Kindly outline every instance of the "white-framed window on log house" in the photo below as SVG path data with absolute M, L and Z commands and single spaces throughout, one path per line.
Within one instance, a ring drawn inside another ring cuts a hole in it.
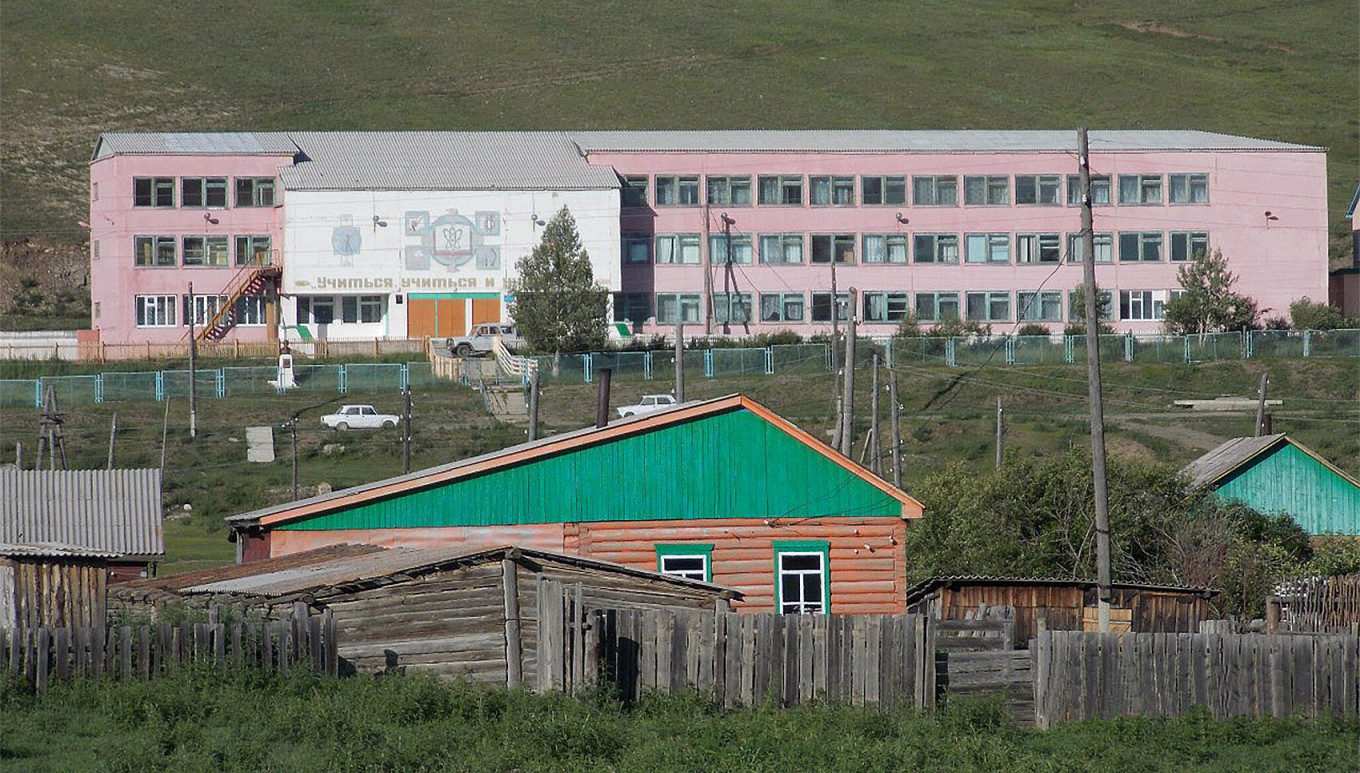
M 713 544 L 694 544 L 656 544 L 657 564 L 657 571 L 662 574 L 692 580 L 707 582 L 712 582 L 712 562 Z
M 775 583 L 776 607 L 780 614 L 825 614 L 829 612 L 830 594 L 829 557 L 829 542 L 816 540 L 790 540 L 772 542 L 776 574 Z

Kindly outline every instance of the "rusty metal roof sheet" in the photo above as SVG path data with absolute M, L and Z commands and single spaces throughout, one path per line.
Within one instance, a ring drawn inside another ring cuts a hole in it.
M 9 546 L 10 554 L 38 555 L 151 556 L 164 554 L 160 470 L 154 469 L 93 470 L 18 470 L 13 468 L 0 470 L 0 544 Z

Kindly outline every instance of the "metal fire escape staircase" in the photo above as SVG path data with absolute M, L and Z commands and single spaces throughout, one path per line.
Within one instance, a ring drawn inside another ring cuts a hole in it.
M 241 267 L 219 295 L 226 295 L 226 301 L 197 332 L 196 337 L 199 342 L 220 341 L 237 324 L 238 304 L 241 298 L 248 295 L 277 294 L 282 270 L 276 255 L 272 254 L 268 263 L 252 263 Z

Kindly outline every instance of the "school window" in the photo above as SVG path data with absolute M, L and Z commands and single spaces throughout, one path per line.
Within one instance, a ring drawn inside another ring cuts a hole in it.
M 863 238 L 863 260 L 865 264 L 875 263 L 879 264 L 887 263 L 907 264 L 907 239 L 905 235 L 899 234 L 878 235 L 866 234 Z
M 303 324 L 332 324 L 335 318 L 334 309 L 334 298 L 330 296 L 299 296 L 297 302 L 298 323 Z
M 965 205 L 1009 205 L 1009 192 L 1010 178 L 1006 176 L 964 176 Z
M 176 326 L 177 320 L 176 306 L 178 302 L 177 296 L 173 295 L 135 295 L 136 321 L 136 327 L 169 327 Z
M 1162 175 L 1119 175 L 1119 204 L 1124 205 L 1151 205 L 1160 204 L 1162 200 Z
M 1058 175 L 1015 175 L 1015 192 L 1017 205 L 1061 205 L 1062 176 Z
M 826 614 L 830 608 L 829 542 L 815 540 L 773 541 L 776 575 L 776 601 L 780 614 Z
M 966 234 L 966 262 L 970 264 L 1008 264 L 1010 260 L 1010 239 L 1009 234 L 1001 233 L 993 234 Z
M 658 324 L 673 324 L 677 322 L 696 323 L 701 320 L 701 296 L 697 293 L 657 293 L 656 298 L 656 320 Z
M 958 236 L 954 234 L 915 234 L 913 247 L 915 263 L 958 263 Z
M 99 260 L 101 251 L 99 240 L 91 240 L 91 256 L 92 260 Z
M 940 322 L 959 319 L 960 300 L 958 292 L 942 292 L 938 293 L 917 293 L 915 297 L 915 308 L 917 319 L 922 322 Z
M 715 205 L 738 206 L 748 206 L 752 204 L 752 185 L 750 176 L 707 176 L 707 187 L 708 203 Z
M 658 234 L 655 240 L 655 248 L 656 264 L 699 264 L 701 260 L 699 234 Z
M 657 557 L 657 571 L 661 574 L 704 582 L 712 582 L 712 544 L 656 544 L 655 548 Z
M 271 177 L 237 177 L 235 181 L 235 207 L 272 207 L 275 203 L 275 180 Z
M 227 177 L 187 177 L 181 179 L 181 206 L 188 208 L 225 208 L 227 204 Z
M 1062 291 L 1020 291 L 1017 295 L 1017 304 L 1020 321 L 1029 322 L 1054 322 L 1062 320 Z
M 804 252 L 803 236 L 799 234 L 769 234 L 760 236 L 760 263 L 765 264 L 802 264 L 804 260 Z
M 134 240 L 134 253 L 135 265 L 141 267 L 174 267 L 177 262 L 177 239 L 172 236 L 136 236 Z
M 621 235 L 623 262 L 629 264 L 646 264 L 651 262 L 651 245 L 652 237 L 647 234 L 632 234 L 626 233 Z
M 743 324 L 751 322 L 751 311 L 752 295 L 748 293 L 714 293 L 712 296 L 714 321 L 718 323 L 724 323 Z
M 803 177 L 799 176 L 779 175 L 781 176 L 759 176 L 758 181 L 758 202 L 762 205 L 801 205 L 803 194 Z
M 904 205 L 906 201 L 906 176 L 863 176 L 861 180 L 862 194 L 862 202 L 866 205 Z
M 184 236 L 182 244 L 182 260 L 184 266 L 199 266 L 224 267 L 228 265 L 228 236 Z
M 1115 321 L 1113 304 L 1114 298 L 1113 291 L 1105 290 L 1097 290 L 1097 312 L 1098 320 L 1104 322 Z M 1080 308 L 1084 309 L 1084 289 L 1074 289 L 1068 293 L 1068 301 L 1069 309 L 1075 310 Z M 1084 322 L 1084 313 L 1079 315 L 1074 310 L 1072 322 Z
M 915 206 L 958 206 L 958 176 L 913 176 L 913 202 Z
M 186 326 L 191 318 L 194 326 L 201 327 L 208 325 L 220 311 L 227 305 L 228 297 L 224 295 L 195 295 L 191 296 L 187 295 L 183 296 L 183 311 Z
M 648 203 L 648 190 L 650 179 L 647 175 L 625 175 L 623 179 L 623 184 L 621 188 L 621 203 L 623 207 L 645 207 Z
M 855 238 L 853 234 L 820 234 L 811 236 L 811 264 L 830 264 L 834 260 L 836 264 L 853 264 L 855 260 Z
M 811 316 L 813 322 L 831 322 L 831 294 L 827 292 L 813 292 L 811 300 Z M 848 320 L 849 308 L 849 293 L 837 293 L 837 320 L 842 321 Z
M 1170 174 L 1168 178 L 1168 199 L 1171 204 L 1209 204 L 1208 174 Z
M 911 308 L 911 297 L 909 293 L 889 292 L 865 292 L 863 296 L 863 317 L 866 322 L 900 322 Z
M 1061 259 L 1061 236 L 1055 232 L 1050 234 L 1020 234 L 1016 236 L 1017 246 L 1017 263 L 1025 264 L 1044 263 L 1059 263 Z
M 358 323 L 358 296 L 341 296 L 341 323 L 352 324 Z
M 809 180 L 810 194 L 810 204 L 814 206 L 853 206 L 855 202 L 855 179 L 851 176 L 810 176 Z
M 1158 262 L 1162 260 L 1162 253 L 1163 235 L 1159 232 L 1139 232 L 1135 233 L 1119 233 L 1119 262 Z
M 1171 232 L 1170 237 L 1170 257 L 1172 261 L 1179 262 L 1187 261 L 1206 254 L 1208 250 L 1208 232 Z
M 1135 321 L 1156 321 L 1164 318 L 1164 308 L 1167 298 L 1167 292 L 1163 290 L 1153 291 L 1126 290 L 1120 292 L 1120 319 Z
M 382 316 L 383 296 L 341 296 L 341 321 L 349 324 L 362 323 L 376 323 L 381 322 Z
M 91 201 L 99 201 L 99 182 L 92 182 L 91 187 Z
M 987 322 L 1009 321 L 1011 317 L 1010 310 L 1010 294 L 1006 292 L 968 292 L 965 299 L 967 319 L 972 321 Z
M 710 234 L 710 262 L 719 265 L 730 263 L 737 264 L 752 264 L 753 250 L 752 239 L 750 235 L 743 234 L 739 235 Z
M 651 299 L 648 293 L 616 293 L 614 307 L 614 319 L 637 323 L 644 323 L 651 315 Z
M 1113 263 L 1113 235 L 1109 233 L 1093 233 L 1094 254 L 1096 263 Z M 1085 253 L 1082 239 L 1080 234 L 1068 234 L 1068 257 L 1069 263 L 1082 263 L 1085 259 Z
M 1093 206 L 1103 206 L 1111 204 L 1111 180 L 1109 175 L 1090 175 L 1091 200 Z M 1080 181 L 1080 175 L 1068 175 L 1067 180 L 1068 192 L 1067 201 L 1069 205 L 1078 206 L 1082 204 Z
M 248 235 L 235 237 L 235 266 L 266 266 L 272 262 L 272 238 L 267 235 Z
M 155 178 L 134 178 L 134 207 L 144 207 L 171 208 L 175 206 L 175 177 L 157 177 Z
M 267 300 L 264 296 L 252 295 L 244 295 L 237 300 L 236 309 L 236 325 L 252 327 L 264 326 L 267 322 L 266 311 Z
M 699 177 L 695 175 L 656 175 L 655 180 L 656 204 L 660 206 L 697 206 L 699 202 Z
M 761 311 L 761 322 L 803 322 L 805 313 L 805 299 L 802 293 L 781 293 L 779 294 L 764 294 L 760 295 Z

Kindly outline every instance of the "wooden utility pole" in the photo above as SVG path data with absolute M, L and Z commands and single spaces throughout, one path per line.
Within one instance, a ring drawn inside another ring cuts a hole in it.
M 168 394 L 163 397 L 164 402 L 163 419 L 162 443 L 160 465 L 160 471 L 163 479 L 165 467 L 168 432 L 168 417 L 170 400 Z
M 839 312 L 840 308 L 837 291 L 835 255 L 833 253 L 831 263 L 830 312 L 832 329 L 830 342 L 831 370 L 833 374 L 835 423 L 833 429 L 832 445 L 838 449 L 841 445 L 841 438 L 843 422 L 842 375 L 840 368 Z
M 1084 126 L 1078 130 L 1079 160 L 1079 183 L 1082 195 L 1081 224 L 1081 241 L 1083 249 L 1087 367 L 1090 411 L 1092 467 L 1097 551 L 1098 609 L 1099 631 L 1110 631 L 1110 614 L 1112 573 L 1110 543 L 1101 375 L 1099 349 L 1098 306 L 1095 275 L 1093 213 L 1090 186 L 1090 168 L 1088 134 Z
M 995 450 L 995 468 L 1000 469 L 1003 462 L 1003 406 L 1002 397 L 998 395 L 996 405 Z
M 684 361 L 684 327 L 683 322 L 677 321 L 675 328 L 675 342 L 674 347 L 675 365 L 675 396 L 677 404 L 685 402 Z
M 856 288 L 849 288 L 845 358 L 844 368 L 845 376 L 842 396 L 840 449 L 843 456 L 850 457 L 852 453 L 854 418 L 854 410 L 856 327 L 855 308 Z
M 872 450 L 870 458 L 870 468 L 875 474 L 882 475 L 881 458 L 881 446 L 879 430 L 879 398 L 878 391 L 879 357 L 876 351 L 872 355 L 871 404 L 871 417 L 869 434 L 872 439 Z
M 539 373 L 536 365 L 530 368 L 530 388 L 528 409 L 529 413 L 529 434 L 528 438 L 530 441 L 537 440 L 539 436 Z
M 898 400 L 896 373 L 890 367 L 889 372 L 889 397 L 891 402 L 892 462 L 893 482 L 896 487 L 901 488 L 900 434 L 899 423 L 900 406 Z
M 21 442 L 16 442 L 15 447 L 15 461 L 17 469 L 22 470 L 23 468 L 23 446 Z
M 712 276 L 711 271 L 712 267 L 710 235 L 710 219 L 711 215 L 709 205 L 705 204 L 703 208 L 703 228 L 701 250 L 700 249 L 704 283 L 703 287 L 704 297 L 704 330 L 706 336 L 712 336 L 713 310 Z
M 118 415 L 115 411 L 112 416 L 106 469 L 113 470 L 115 461 L 115 445 L 118 428 Z
M 293 417 L 283 426 L 290 431 L 291 439 L 291 450 L 292 494 L 294 502 L 299 498 L 298 469 L 297 440 L 297 417 Z
M 196 348 L 195 311 L 194 294 L 192 281 L 188 285 L 188 306 L 186 310 L 189 327 L 189 368 L 190 372 L 189 393 L 189 433 L 191 438 L 196 438 Z
M 67 461 L 64 443 L 64 415 L 60 410 L 57 396 L 53 386 L 48 385 L 44 397 L 44 405 L 40 420 L 40 431 L 35 462 L 35 469 L 42 469 L 44 448 L 48 458 L 48 469 L 55 471 L 58 457 L 60 458 L 61 470 L 67 470 Z
M 1255 422 L 1254 437 L 1260 437 L 1264 435 L 1266 422 L 1265 413 L 1267 396 L 1268 378 L 1268 371 L 1263 373 L 1260 380 L 1258 405 Z
M 412 398 L 409 385 L 404 391 L 403 432 L 402 438 L 403 452 L 403 473 L 408 475 L 410 471 L 411 451 L 411 440 Z
M 612 373 L 612 368 L 602 368 L 599 372 L 599 383 L 597 399 L 596 428 L 602 428 L 607 426 L 609 421 L 609 408 Z

